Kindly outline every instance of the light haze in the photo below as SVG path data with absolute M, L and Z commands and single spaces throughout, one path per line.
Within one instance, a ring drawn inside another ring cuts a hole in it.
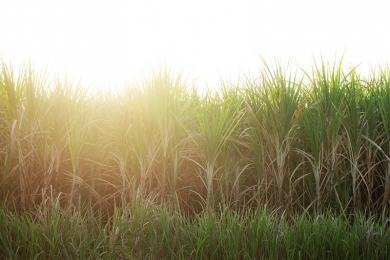
M 165 64 L 176 72 L 181 71 L 200 86 L 207 84 L 211 87 L 217 87 L 220 79 L 235 80 L 240 74 L 254 75 L 261 66 L 260 55 L 271 63 L 278 58 L 285 65 L 290 58 L 294 65 L 309 69 L 314 57 L 318 62 L 322 53 L 325 61 L 333 62 L 335 57 L 341 57 L 345 49 L 344 65 L 362 63 L 361 70 L 368 73 L 370 66 L 386 66 L 390 58 L 390 19 L 388 13 L 390 9 L 390 1 L 305 1 L 301 0 L 269 1 L 206 1 L 202 0 L 126 1 L 71 1 L 38 0 L 34 1 L 1 1 L 1 11 L 0 21 L 2 25 L 0 45 L 0 55 L 7 61 L 11 61 L 15 67 L 22 61 L 29 59 L 37 66 L 48 65 L 52 72 L 60 75 L 67 74 L 75 79 L 82 77 L 88 83 L 104 85 L 122 85 L 125 80 L 131 80 L 141 76 L 151 68 Z

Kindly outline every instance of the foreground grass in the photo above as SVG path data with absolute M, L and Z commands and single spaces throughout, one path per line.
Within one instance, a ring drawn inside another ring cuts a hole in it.
M 120 210 L 115 208 L 113 215 L 108 220 L 101 214 L 97 214 L 87 207 L 81 211 L 75 211 L 73 207 L 60 207 L 58 199 L 50 199 L 35 209 L 33 213 L 19 215 L 10 211 L 3 207 L 0 211 L 0 259 L 355 259 L 388 259 L 390 255 L 390 232 L 387 219 L 383 216 L 366 216 L 359 214 L 350 217 L 347 221 L 342 217 L 329 212 L 313 217 L 307 214 L 296 215 L 288 218 L 283 214 L 268 211 L 265 207 L 240 214 L 231 210 L 205 213 L 189 218 L 167 208 L 146 202 L 130 205 Z

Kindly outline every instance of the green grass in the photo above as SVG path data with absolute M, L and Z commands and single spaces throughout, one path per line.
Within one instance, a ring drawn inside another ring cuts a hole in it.
M 219 91 L 206 91 L 201 94 L 182 75 L 160 68 L 116 91 L 95 91 L 67 78 L 52 77 L 45 70 L 37 71 L 29 62 L 15 73 L 12 67 L 1 60 L 0 85 L 0 198 L 3 204 L 1 235 L 3 258 L 109 258 L 252 259 L 280 259 L 341 258 L 383 258 L 387 255 L 387 221 L 390 192 L 390 71 L 386 67 L 360 76 L 354 67 L 345 71 L 342 61 L 329 65 L 322 61 L 314 64 L 312 70 L 299 74 L 288 64 L 285 69 L 279 64 L 273 66 L 264 61 L 256 78 L 246 78 L 235 83 L 222 82 Z M 9 238 L 2 234 L 14 234 Z
M 2 207 L 0 211 L 0 259 L 7 259 L 387 259 L 390 255 L 390 232 L 388 228 L 388 219 L 384 216 L 357 214 L 346 221 L 343 217 L 328 211 L 315 217 L 305 214 L 288 217 L 284 214 L 280 215 L 275 211 L 269 211 L 265 207 L 240 213 L 229 210 L 218 212 L 206 212 L 189 219 L 176 211 L 144 201 L 115 210 L 109 220 L 87 208 L 78 212 L 72 207 L 61 208 L 58 198 L 47 201 L 30 213 L 18 215 Z

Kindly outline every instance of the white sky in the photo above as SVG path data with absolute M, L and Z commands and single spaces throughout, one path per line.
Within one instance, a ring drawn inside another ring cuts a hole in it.
M 192 79 L 197 78 L 198 85 L 218 86 L 220 77 L 234 80 L 242 73 L 255 73 L 260 67 L 259 55 L 265 57 L 271 64 L 277 57 L 285 65 L 290 57 L 294 64 L 307 68 L 312 64 L 313 56 L 318 62 L 321 53 L 326 61 L 333 62 L 335 55 L 339 58 L 346 48 L 345 65 L 362 63 L 368 74 L 369 64 L 386 66 L 390 58 L 390 1 L 302 0 L 241 1 L 185 0 L 130 0 L 126 1 L 80 0 L 75 1 L 37 0 L 23 1 L 0 0 L 0 36 L 0 55 L 7 61 L 11 61 L 15 66 L 29 58 L 39 67 L 43 64 L 48 64 L 53 73 L 65 73 L 77 79 L 82 76 L 84 81 L 96 84 L 122 85 L 125 80 L 130 80 L 141 76 L 143 71 L 148 71 L 149 66 L 155 67 L 160 63 L 164 62 L 176 72 L 181 70 Z

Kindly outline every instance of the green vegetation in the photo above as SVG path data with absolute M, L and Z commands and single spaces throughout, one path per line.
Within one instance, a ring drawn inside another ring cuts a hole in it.
M 0 258 L 13 259 L 100 259 L 130 259 L 134 258 L 169 259 L 382 259 L 390 257 L 388 221 L 390 190 L 390 70 L 386 68 L 363 77 L 353 68 L 345 72 L 341 62 L 331 65 L 315 63 L 311 72 L 304 72 L 303 76 L 279 65 L 274 68 L 265 62 L 257 78 L 247 78 L 232 85 L 222 81 L 220 91 L 200 94 L 181 76 L 160 68 L 139 82 L 129 83 L 117 92 L 89 90 L 68 79 L 53 78 L 45 71 L 37 71 L 29 64 L 21 68 L 17 76 L 10 66 L 1 61 L 0 87 L 0 198 L 3 203 L 0 212 Z
M 73 207 L 68 206 L 64 208 L 60 206 L 60 198 L 45 201 L 31 213 L 18 215 L 8 211 L 0 210 L 0 259 L 7 259 L 388 259 L 390 253 L 388 221 L 383 214 L 376 219 L 359 214 L 349 223 L 329 212 L 313 217 L 308 214 L 296 215 L 288 218 L 283 214 L 279 216 L 275 211 L 267 211 L 265 207 L 239 214 L 230 210 L 219 212 L 206 212 L 190 219 L 171 209 L 143 201 L 120 210 L 116 209 L 108 220 L 101 214 L 91 211 L 90 207 L 82 211 L 75 211 Z

